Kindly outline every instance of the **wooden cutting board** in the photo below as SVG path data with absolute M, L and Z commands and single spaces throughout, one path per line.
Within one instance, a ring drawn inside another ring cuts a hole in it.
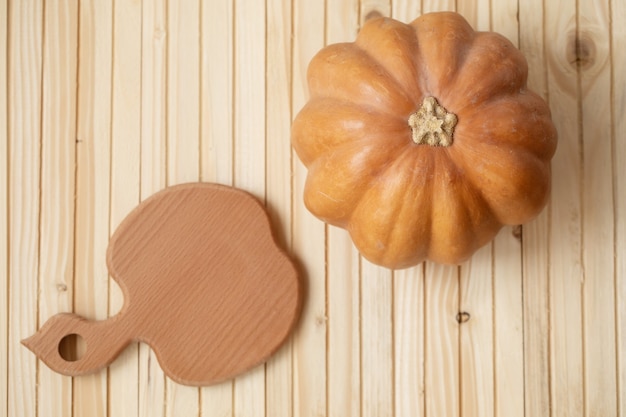
M 59 314 L 49 319 L 37 333 L 22 342 L 53 370 L 63 374 L 76 376 L 93 372 L 109 365 L 131 341 L 145 342 L 152 347 L 165 373 L 175 381 L 188 385 L 206 385 L 231 378 L 265 361 L 285 340 L 295 324 L 300 311 L 302 297 L 301 284 L 294 264 L 277 246 L 273 237 L 269 218 L 261 203 L 251 195 L 235 188 L 215 184 L 193 183 L 167 188 L 144 201 L 128 215 L 111 238 L 107 254 L 107 263 L 111 275 L 121 286 L 125 299 L 123 309 L 115 316 L 103 321 L 91 321 L 74 314 Z M 59 347 L 70 338 L 81 338 L 87 346 L 81 358 L 68 358 Z

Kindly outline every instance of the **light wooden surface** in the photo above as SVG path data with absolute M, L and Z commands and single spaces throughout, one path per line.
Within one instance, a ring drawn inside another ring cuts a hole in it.
M 623 117 L 626 112 L 626 2 L 619 0 L 292 0 L 113 0 L 0 0 L 0 218 L 0 334 L 0 416 L 264 416 L 271 417 L 494 416 L 609 417 L 626 415 L 626 141 Z M 365 17 L 378 13 L 409 22 L 424 11 L 459 10 L 476 28 L 498 30 L 522 48 L 530 64 L 529 85 L 549 101 L 561 139 L 553 164 L 553 193 L 548 208 L 531 224 L 503 230 L 493 242 L 460 267 L 443 267 L 428 263 L 408 270 L 391 271 L 376 267 L 359 257 L 343 231 L 323 225 L 304 209 L 301 199 L 305 171 L 289 147 L 289 122 L 307 99 L 305 72 L 310 58 L 326 43 L 353 40 Z M 91 376 L 70 378 L 52 372 L 19 343 L 57 312 L 71 312 L 101 320 L 120 310 L 123 294 L 107 274 L 105 256 L 109 235 L 135 205 L 167 185 L 199 180 L 230 184 L 249 191 L 265 202 L 281 240 L 305 271 L 306 296 L 302 318 L 289 342 L 265 364 L 236 379 L 205 388 L 182 387 L 164 376 L 148 346 L 132 344 L 107 370 Z

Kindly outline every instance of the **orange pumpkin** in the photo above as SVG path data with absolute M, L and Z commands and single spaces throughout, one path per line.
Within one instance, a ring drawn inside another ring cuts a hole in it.
M 549 195 L 551 178 L 550 161 L 556 149 L 557 135 L 546 102 L 527 88 L 527 64 L 522 54 L 504 36 L 489 32 L 475 32 L 463 17 L 451 12 L 425 14 L 408 25 L 388 18 L 367 20 L 354 43 L 333 44 L 322 49 L 311 61 L 307 74 L 310 99 L 294 120 L 292 128 L 292 145 L 308 171 L 304 192 L 305 207 L 325 222 L 347 229 L 360 253 L 372 262 L 391 268 L 409 267 L 427 259 L 440 263 L 461 263 L 493 238 L 503 225 L 522 224 L 537 215 L 545 205 Z

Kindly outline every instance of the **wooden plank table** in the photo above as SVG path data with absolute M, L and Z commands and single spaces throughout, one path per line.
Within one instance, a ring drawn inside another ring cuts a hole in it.
M 379 417 L 385 416 L 490 417 L 615 417 L 626 415 L 626 146 L 626 53 L 626 3 L 622 0 L 324 0 L 143 0 L 0 0 L 0 254 L 0 416 L 156 416 Z M 399 272 L 377 267 L 360 257 L 343 230 L 325 225 L 305 210 L 301 197 L 306 171 L 289 147 L 290 122 L 307 99 L 305 76 L 309 60 L 324 44 L 353 40 L 365 18 L 381 14 L 405 21 L 434 10 L 458 10 L 478 29 L 499 31 L 521 48 L 530 63 L 529 85 L 550 103 L 559 135 L 559 147 L 553 161 L 553 192 L 549 205 L 536 220 L 522 227 L 508 227 L 468 262 L 451 268 L 428 263 Z M 241 376 L 215 386 L 196 388 L 179 385 L 165 377 L 149 347 L 134 344 L 106 371 L 74 379 L 53 373 L 19 342 L 56 313 L 72 311 L 92 319 L 103 319 L 119 311 L 123 296 L 108 276 L 104 258 L 110 234 L 135 205 L 163 187 L 189 181 L 217 182 L 244 188 L 266 203 L 280 240 L 305 271 L 306 299 L 300 324 L 288 342 L 270 361 Z

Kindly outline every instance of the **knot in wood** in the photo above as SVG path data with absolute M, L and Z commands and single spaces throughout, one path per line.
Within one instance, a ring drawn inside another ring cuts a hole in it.
M 567 59 L 572 67 L 583 70 L 587 69 L 593 66 L 596 61 L 597 53 L 596 45 L 589 33 L 583 32 L 581 33 L 572 33 L 569 37 L 567 47 Z
M 464 312 L 459 312 L 456 316 L 456 321 L 461 324 L 468 322 L 470 318 L 471 317 L 469 313 L 462 311 Z

